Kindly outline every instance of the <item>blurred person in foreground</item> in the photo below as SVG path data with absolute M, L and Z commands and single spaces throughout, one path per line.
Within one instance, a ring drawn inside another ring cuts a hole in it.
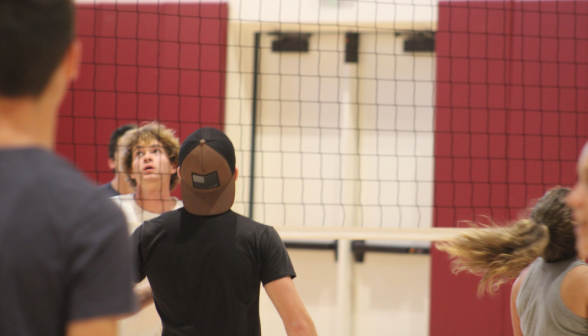
M 495 226 L 476 229 L 460 235 L 454 240 L 436 244 L 439 249 L 448 253 L 453 260 L 452 265 L 454 272 L 466 271 L 482 277 L 477 292 L 481 295 L 485 290 L 492 293 L 502 284 L 516 278 L 511 291 L 511 317 L 515 336 L 562 335 L 588 335 L 588 267 L 578 256 L 575 245 L 574 228 L 571 209 L 564 203 L 570 191 L 566 188 L 556 188 L 547 192 L 536 204 L 530 214 L 529 218 L 516 221 L 504 227 Z
M 58 110 L 70 83 L 78 75 L 81 47 L 74 37 L 74 8 L 71 0 L 1 0 L 0 5 L 0 172 L 0 225 L 0 335 L 79 336 L 115 336 L 117 317 L 133 312 L 135 304 L 131 285 L 130 254 L 124 218 L 119 209 L 99 190 L 68 163 L 53 153 Z
M 288 335 L 316 335 L 314 324 L 296 290 L 292 278 L 296 276 L 287 251 L 280 237 L 273 227 L 258 223 L 231 210 L 235 197 L 235 184 L 238 174 L 233 144 L 225 134 L 217 129 L 206 127 L 195 131 L 184 141 L 180 150 L 178 172 L 184 204 L 183 208 L 168 212 L 139 226 L 132 235 L 137 282 L 147 277 L 151 285 L 152 295 L 163 323 L 163 335 L 199 335 L 203 336 L 230 335 L 261 336 L 259 309 L 260 289 L 261 283 L 281 317 Z
M 109 156 L 108 163 L 109 168 L 113 171 L 114 175 L 113 179 L 99 187 L 102 190 L 110 197 L 133 193 L 135 189 L 130 183 L 125 174 L 124 169 L 122 169 L 122 159 L 125 154 L 125 148 L 121 143 L 121 139 L 127 131 L 138 128 L 135 124 L 126 124 L 119 127 L 113 131 L 109 139 L 108 152 Z
M 156 122 L 152 122 L 141 127 L 127 131 L 120 141 L 123 148 L 122 166 L 128 181 L 136 189 L 135 193 L 112 197 L 112 199 L 123 211 L 127 220 L 129 235 L 144 221 L 153 219 L 165 212 L 181 208 L 184 203 L 170 194 L 180 181 L 177 172 L 179 152 L 179 139 L 175 136 L 174 131 Z M 120 321 L 118 328 L 120 336 L 152 336 L 161 335 L 162 329 L 161 321 L 154 305 L 149 304 L 137 314 Z M 150 283 L 146 280 L 137 286 L 138 293 L 142 293 L 142 288 L 148 287 Z
M 572 209 L 572 214 L 575 221 L 576 245 L 577 249 L 582 255 L 584 260 L 588 255 L 588 142 L 583 148 L 577 164 L 577 171 L 578 179 L 567 199 L 567 203 Z

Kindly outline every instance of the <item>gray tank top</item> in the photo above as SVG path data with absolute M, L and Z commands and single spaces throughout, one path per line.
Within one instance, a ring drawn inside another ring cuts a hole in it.
M 525 336 L 560 335 L 588 335 L 588 324 L 587 320 L 575 314 L 566 306 L 561 297 L 560 292 L 561 283 L 566 275 L 572 268 L 586 264 L 578 259 L 573 259 L 555 263 L 546 263 L 543 258 L 538 258 L 531 266 L 520 288 L 516 302 L 516 306 L 520 319 L 521 330 Z

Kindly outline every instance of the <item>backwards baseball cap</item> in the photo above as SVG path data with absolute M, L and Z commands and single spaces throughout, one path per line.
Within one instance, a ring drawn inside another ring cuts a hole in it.
M 235 197 L 235 153 L 233 145 L 229 138 L 220 130 L 209 127 L 199 129 L 187 137 L 180 147 L 179 161 L 181 180 L 181 193 L 185 209 L 191 214 L 204 216 L 220 214 L 227 211 L 232 207 Z

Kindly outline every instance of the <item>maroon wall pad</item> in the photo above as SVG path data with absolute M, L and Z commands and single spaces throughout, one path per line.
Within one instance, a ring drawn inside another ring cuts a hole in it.
M 109 135 L 117 126 L 128 123 L 141 123 L 157 120 L 176 131 L 181 140 L 200 127 L 211 126 L 223 129 L 224 119 L 226 52 L 228 8 L 226 3 L 138 4 L 102 4 L 77 6 L 77 34 L 83 45 L 83 61 L 80 77 L 73 85 L 60 111 L 58 128 L 57 151 L 73 161 L 75 165 L 91 178 L 103 183 L 111 179 L 112 175 L 107 166 Z
M 453 227 L 463 220 L 484 220 L 483 216 L 489 216 L 501 223 L 524 215 L 524 209 L 551 187 L 557 185 L 572 186 L 576 179 L 575 167 L 577 157 L 588 135 L 587 103 L 588 75 L 588 1 L 447 1 L 439 3 L 439 23 L 436 42 L 437 62 L 437 84 L 435 146 L 435 202 L 434 227 Z M 476 296 L 477 277 L 451 274 L 447 255 L 434 250 L 432 256 L 431 336 L 475 335 L 480 336 L 512 335 L 509 304 L 510 286 L 504 286 L 493 298 L 487 295 L 482 298 Z

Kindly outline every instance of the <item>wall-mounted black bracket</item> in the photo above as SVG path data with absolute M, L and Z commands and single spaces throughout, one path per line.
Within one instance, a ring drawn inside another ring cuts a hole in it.
M 404 37 L 404 52 L 411 53 L 421 52 L 425 52 L 430 53 L 435 51 L 435 31 L 402 31 L 396 33 L 396 36 L 400 36 Z
M 354 257 L 355 261 L 360 263 L 364 262 L 366 252 L 396 253 L 397 254 L 430 254 L 430 248 L 418 247 L 393 246 L 387 245 L 376 245 L 366 244 L 364 240 L 353 240 L 352 243 L 352 250 Z
M 277 39 L 272 42 L 272 52 L 309 52 L 309 39 L 311 35 L 310 33 L 294 32 L 274 32 L 268 34 L 272 35 L 276 35 Z
M 378 245 L 368 244 L 363 240 L 353 240 L 351 243 L 351 248 L 355 261 L 360 263 L 364 262 L 366 252 L 394 253 L 397 254 L 416 254 L 423 255 L 430 254 L 430 248 L 424 247 L 419 247 L 384 245 Z M 296 241 L 284 241 L 285 246 L 289 249 L 322 250 L 330 250 L 334 251 L 335 261 L 338 261 L 338 240 L 331 242 L 318 242 Z
M 335 261 L 339 260 L 338 259 L 338 240 L 334 240 L 336 241 L 325 243 L 327 242 L 311 242 L 289 241 L 284 241 L 286 248 L 293 249 L 319 250 L 333 250 L 335 254 Z
M 359 33 L 355 32 L 346 32 L 345 49 L 345 63 L 358 63 L 359 49 Z

